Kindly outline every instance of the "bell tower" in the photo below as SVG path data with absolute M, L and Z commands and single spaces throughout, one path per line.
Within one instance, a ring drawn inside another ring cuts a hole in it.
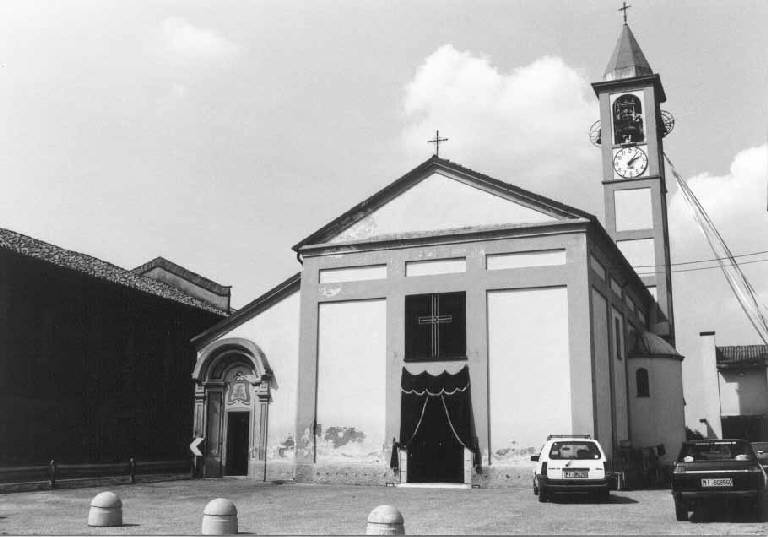
M 659 307 L 651 316 L 651 330 L 674 344 L 674 326 L 666 197 L 667 191 L 664 171 L 662 138 L 670 132 L 674 123 L 671 115 L 659 108 L 666 98 L 659 75 L 653 72 L 627 22 L 625 4 L 624 9 L 624 22 L 615 48 L 604 73 L 603 80 L 591 84 L 599 101 L 600 121 L 593 126 L 590 139 L 601 148 L 606 229 L 656 299 Z

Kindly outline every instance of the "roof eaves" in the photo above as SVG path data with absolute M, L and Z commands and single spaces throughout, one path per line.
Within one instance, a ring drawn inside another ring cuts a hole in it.
M 589 213 L 484 174 L 480 173 L 448 160 L 434 156 L 429 159 L 342 214 L 293 246 L 293 250 L 298 252 L 304 246 L 310 244 L 321 244 L 332 236 L 360 220 L 403 191 L 414 181 L 433 169 L 443 169 L 461 175 L 470 181 L 482 184 L 494 190 L 523 199 L 539 209 L 544 209 L 566 218 L 581 218 L 596 219 Z
M 228 296 L 232 286 L 225 286 L 173 262 L 161 256 L 159 256 L 131 270 L 134 274 L 143 275 L 154 268 L 161 268 L 193 283 L 216 294 L 224 296 Z
M 254 316 L 298 290 L 301 280 L 301 272 L 298 272 L 264 293 L 229 316 L 203 332 L 194 337 L 190 340 L 198 349 L 203 347 L 227 331 L 241 325 Z

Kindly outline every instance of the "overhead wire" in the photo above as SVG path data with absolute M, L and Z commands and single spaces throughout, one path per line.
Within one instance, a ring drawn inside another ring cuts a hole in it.
M 679 186 L 682 195 L 692 212 L 692 216 L 699 226 L 711 248 L 727 281 L 738 301 L 742 309 L 764 343 L 768 345 L 768 315 L 759 300 L 757 294 L 714 224 L 686 181 L 679 174 L 667 154 L 663 153 L 664 158 L 668 165 Z M 762 260 L 754 260 L 758 262 Z

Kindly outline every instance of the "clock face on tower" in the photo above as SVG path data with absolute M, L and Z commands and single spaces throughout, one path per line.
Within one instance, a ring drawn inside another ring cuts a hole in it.
M 624 178 L 636 178 L 644 173 L 648 164 L 648 158 L 645 152 L 640 147 L 634 146 L 628 146 L 620 149 L 615 153 L 613 161 L 613 166 L 618 175 Z

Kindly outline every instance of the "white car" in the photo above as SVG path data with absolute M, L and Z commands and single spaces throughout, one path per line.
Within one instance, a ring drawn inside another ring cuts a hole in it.
M 545 502 L 556 493 L 590 493 L 602 500 L 608 500 L 610 488 L 609 474 L 605 455 L 598 441 L 593 439 L 588 435 L 549 435 L 539 455 L 531 455 L 531 460 L 536 462 L 533 478 L 533 492 L 537 495 L 540 502 Z

